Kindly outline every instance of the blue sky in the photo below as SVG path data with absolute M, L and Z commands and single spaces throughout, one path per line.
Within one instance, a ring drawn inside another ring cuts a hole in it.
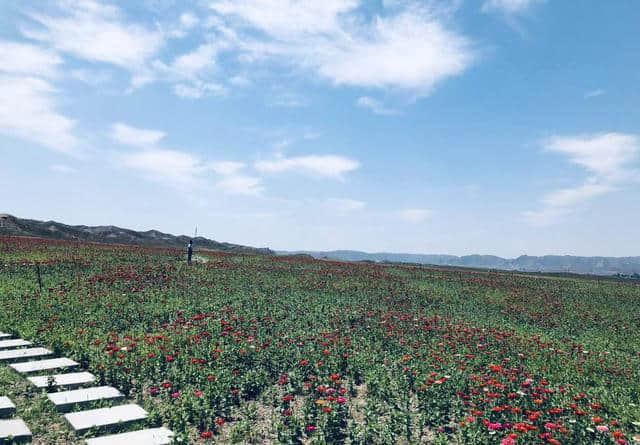
M 48 2 L 5 0 L 0 7 L 0 212 L 77 224 L 111 224 L 138 229 L 155 228 L 173 233 L 197 233 L 219 240 L 280 249 L 346 249 L 424 253 L 521 255 L 562 254 L 622 256 L 639 255 L 640 177 L 640 4 L 631 1 L 481 0 L 255 0 L 137 1 L 59 0 Z

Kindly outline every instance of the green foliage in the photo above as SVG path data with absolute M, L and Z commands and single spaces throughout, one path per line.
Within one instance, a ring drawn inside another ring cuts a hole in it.
M 99 377 L 100 383 L 115 385 L 150 411 L 150 424 L 168 424 L 185 443 L 216 441 L 232 443 L 382 444 L 447 443 L 491 444 L 503 441 L 563 443 L 624 443 L 637 434 L 640 420 L 640 287 L 635 282 L 534 276 L 506 273 L 318 261 L 303 257 L 290 258 L 208 253 L 207 262 L 187 267 L 178 251 L 0 238 L 0 305 L 0 330 L 13 332 L 77 360 Z M 39 261 L 44 287 L 40 293 L 32 262 Z

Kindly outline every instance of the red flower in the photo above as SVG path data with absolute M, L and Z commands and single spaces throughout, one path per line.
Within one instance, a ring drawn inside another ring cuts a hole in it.
M 307 425 L 306 430 L 308 433 L 312 433 L 316 431 L 317 429 L 318 428 L 314 425 Z
M 166 361 L 168 362 L 172 362 L 174 361 L 174 357 L 171 355 L 167 355 L 166 357 Z
M 219 417 L 218 417 L 215 422 L 218 426 L 221 426 L 225 424 L 225 420 L 223 418 Z
M 205 432 L 201 432 L 200 437 L 203 439 L 211 439 L 213 436 L 213 432 L 211 431 L 203 431 Z

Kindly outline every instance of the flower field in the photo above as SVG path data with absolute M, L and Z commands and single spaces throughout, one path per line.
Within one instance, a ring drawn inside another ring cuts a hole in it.
M 104 384 L 114 385 L 150 413 L 150 424 L 169 426 L 180 443 L 416 444 L 421 443 L 500 444 L 640 444 L 640 283 L 629 281 L 388 265 L 318 261 L 302 257 L 276 257 L 197 252 L 202 261 L 188 267 L 181 251 L 87 244 L 0 237 L 0 331 L 12 332 L 80 362 Z M 36 422 L 34 441 L 72 443 L 77 440 L 61 422 L 54 429 L 46 403 L 36 403 L 27 417 Z M 34 389 L 12 384 L 14 376 L 0 370 L 0 392 L 38 401 Z M 43 288 L 40 292 L 34 264 L 40 264 Z

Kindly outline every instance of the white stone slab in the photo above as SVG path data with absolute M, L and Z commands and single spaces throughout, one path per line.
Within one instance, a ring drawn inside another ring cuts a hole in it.
M 0 340 L 0 349 L 10 349 L 24 346 L 28 346 L 32 345 L 32 343 L 28 341 L 21 339 L 10 339 L 6 340 Z
M 155 428 L 106 436 L 86 440 L 87 445 L 163 445 L 170 444 L 173 432 L 166 428 L 162 427 L 160 428 Z
M 115 388 L 108 386 L 101 386 L 99 387 L 86 388 L 67 391 L 57 392 L 47 394 L 48 398 L 56 407 L 59 411 L 68 411 L 74 406 L 100 400 L 114 400 L 121 399 L 124 397 L 122 393 Z
M 12 336 L 12 335 L 7 333 L 1 332 L 0 333 L 0 339 L 2 339 L 11 338 Z
M 21 373 L 26 373 L 61 368 L 66 368 L 78 366 L 78 363 L 68 358 L 57 358 L 53 359 L 49 359 L 27 362 L 11 364 L 10 367 Z
M 47 376 L 40 376 L 28 377 L 28 380 L 38 388 L 47 388 L 49 385 L 49 379 L 51 379 L 51 386 L 56 387 L 65 387 L 70 388 L 79 386 L 85 384 L 95 382 L 95 376 L 88 372 L 77 372 L 75 373 L 70 373 Z
M 7 439 L 11 437 L 15 442 L 22 441 L 30 441 L 32 436 L 29 429 L 22 419 L 11 419 L 9 420 L 0 420 L 0 443 Z
M 144 409 L 135 404 L 129 404 L 114 407 L 89 410 L 65 414 L 64 416 L 75 432 L 81 433 L 95 427 L 101 427 L 114 426 L 145 419 L 148 415 Z
M 8 397 L 4 396 L 0 396 L 0 418 L 3 418 L 10 417 L 15 413 L 16 409 L 15 405 L 13 403 Z
M 26 360 L 43 356 L 50 355 L 52 352 L 44 348 L 27 348 L 23 349 L 11 350 L 4 351 L 0 351 L 0 361 L 10 362 L 17 361 Z

